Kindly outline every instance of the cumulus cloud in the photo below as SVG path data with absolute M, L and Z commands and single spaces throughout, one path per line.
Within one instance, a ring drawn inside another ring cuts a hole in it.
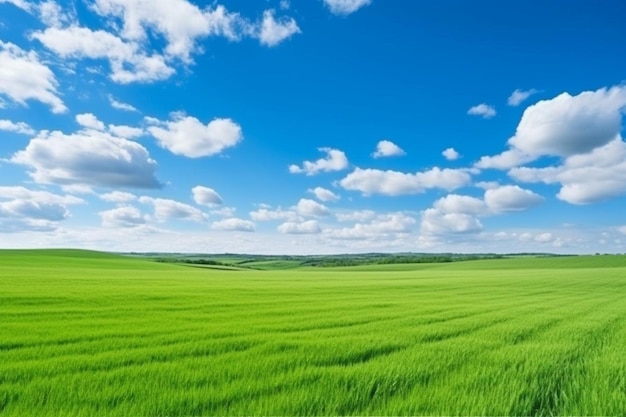
M 357 223 L 351 227 L 337 228 L 332 228 L 324 230 L 324 235 L 330 239 L 345 240 L 376 239 L 395 237 L 405 235 L 412 231 L 412 227 L 416 222 L 414 218 L 403 213 L 396 213 L 382 214 L 376 215 L 372 220 Z
M 198 209 L 190 205 L 169 199 L 155 198 L 143 196 L 138 199 L 139 201 L 144 204 L 152 205 L 154 209 L 154 218 L 160 222 L 165 222 L 169 220 L 186 220 L 201 223 L 205 221 L 206 217 L 204 213 Z
M 488 208 L 484 201 L 475 197 L 453 194 L 451 194 L 439 199 L 434 203 L 433 207 L 443 213 L 461 213 L 475 215 L 481 215 L 487 212 Z
M 348 15 L 367 5 L 371 4 L 371 0 L 324 0 L 324 4 L 328 7 L 331 13 L 339 15 Z
M 305 217 L 321 217 L 330 215 L 330 210 L 325 206 L 313 200 L 304 198 L 299 200 L 298 204 L 296 205 L 295 209 L 298 215 Z
M 169 78 L 175 71 L 167 63 L 164 57 L 158 54 L 148 55 L 141 51 L 137 44 L 125 41 L 110 33 L 102 30 L 95 31 L 85 27 L 74 26 L 64 28 L 50 27 L 42 31 L 36 31 L 31 36 L 62 58 L 85 59 L 103 59 L 108 60 L 111 70 L 110 78 L 115 82 L 125 84 L 136 82 L 151 82 Z
M 453 190 L 469 184 L 471 180 L 471 176 L 465 170 L 447 169 L 441 169 L 436 167 L 427 171 L 414 173 L 406 173 L 389 170 L 385 171 L 376 169 L 365 169 L 357 168 L 338 183 L 347 190 L 361 191 L 364 195 L 380 194 L 394 196 L 406 194 L 414 194 L 423 192 L 428 189 L 435 188 L 441 188 L 447 190 Z
M 23 122 L 13 122 L 9 120 L 4 119 L 0 119 L 0 130 L 18 133 L 27 135 L 31 135 L 35 134 L 35 130 L 27 124 Z
M 453 148 L 446 148 L 442 153 L 442 154 L 447 160 L 452 161 L 456 160 L 460 158 L 460 154 Z
M 249 213 L 251 218 L 255 221 L 265 222 L 269 221 L 284 220 L 288 220 L 292 222 L 296 221 L 297 217 L 297 213 L 292 210 L 284 210 L 281 208 L 273 209 L 273 210 L 267 207 L 262 207 L 257 210 L 253 211 Z
M 483 118 L 488 119 L 495 117 L 497 113 L 494 107 L 485 103 L 481 103 L 470 108 L 467 112 L 468 115 L 472 115 L 479 116 Z
M 116 125 L 110 124 L 107 129 L 116 136 L 128 139 L 133 139 L 142 136 L 146 132 L 142 128 L 138 128 L 124 125 Z
M 205 205 L 211 207 L 222 205 L 223 203 L 222 197 L 214 190 L 210 188 L 202 186 L 196 186 L 192 188 L 193 199 L 196 203 L 201 205 Z
M 28 52 L 11 43 L 5 43 L 0 40 L 0 94 L 5 96 L 19 104 L 26 105 L 27 100 L 34 100 L 50 106 L 53 113 L 66 113 L 67 108 L 59 96 L 57 89 L 58 83 L 54 74 L 47 66 L 40 62 L 38 55 L 32 51 Z
M 114 109 L 131 112 L 138 112 L 137 108 L 127 103 L 122 102 L 117 100 L 113 97 L 109 95 L 108 97 L 109 99 L 110 104 Z
M 101 131 L 105 130 L 105 127 L 104 123 L 97 119 L 97 117 L 91 113 L 86 113 L 82 114 L 78 114 L 75 118 L 78 124 L 84 127 Z
M 587 91 L 575 96 L 564 93 L 552 99 L 540 101 L 526 109 L 514 135 L 508 142 L 510 149 L 499 155 L 484 157 L 475 165 L 479 168 L 489 168 L 508 169 L 537 159 L 543 156 L 555 156 L 565 158 L 575 155 L 588 153 L 597 148 L 605 145 L 617 137 L 621 129 L 622 112 L 626 104 L 626 87 L 618 86 L 610 88 L 603 88 L 596 91 Z
M 318 222 L 314 220 L 308 220 L 310 221 L 296 222 L 286 222 L 278 226 L 277 230 L 281 233 L 286 234 L 314 234 L 321 233 L 321 229 Z
M 626 167 L 626 144 L 619 136 L 612 141 L 603 146 L 598 148 L 587 154 L 569 156 L 561 165 L 540 168 L 522 167 L 514 168 L 509 171 L 509 175 L 519 181 L 532 183 L 537 182 L 562 185 L 556 197 L 572 204 L 589 204 L 626 194 Z
M 317 196 L 315 197 L 321 201 L 326 202 L 338 201 L 341 197 L 331 191 L 322 187 L 315 187 L 317 188 L 307 190 Z
M 104 201 L 118 203 L 125 203 L 137 200 L 137 196 L 133 194 L 126 192 L 116 191 L 105 193 L 98 197 Z
M 216 118 L 205 125 L 196 118 L 179 113 L 173 113 L 172 120 L 164 122 L 152 118 L 146 120 L 153 125 L 147 129 L 150 134 L 156 138 L 159 145 L 177 155 L 181 155 L 193 158 L 216 155 L 228 148 L 234 146 L 242 140 L 242 128 L 229 118 Z
M 46 231 L 53 230 L 57 227 L 57 223 L 70 217 L 69 205 L 83 204 L 84 200 L 68 195 L 61 195 L 39 190 L 33 190 L 19 186 L 0 186 L 0 232 L 37 231 Z
M 212 223 L 211 228 L 215 230 L 230 231 L 253 232 L 255 231 L 255 227 L 254 223 L 250 221 L 237 218 L 231 218 L 218 221 Z
M 309 176 L 317 174 L 321 172 L 327 172 L 338 171 L 346 169 L 349 165 L 348 160 L 344 152 L 339 150 L 326 147 L 323 147 L 318 150 L 326 153 L 326 158 L 321 158 L 314 162 L 308 161 L 304 161 L 301 167 L 292 164 L 289 168 L 289 173 L 304 173 Z
M 429 208 L 422 213 L 421 226 L 421 230 L 423 234 L 437 235 L 467 233 L 472 233 L 481 231 L 483 226 L 477 218 L 469 214 L 461 213 L 447 213 L 435 208 Z
M 406 152 L 394 143 L 388 140 L 382 140 L 378 142 L 376 151 L 371 155 L 375 158 L 389 157 L 396 156 L 401 156 L 406 155 Z
M 508 97 L 507 104 L 511 106 L 517 106 L 527 99 L 531 96 L 539 92 L 539 91 L 533 88 L 534 89 L 526 90 L 517 89 Z
M 90 130 L 67 135 L 58 131 L 43 131 L 30 141 L 25 149 L 14 154 L 10 161 L 30 168 L 29 174 L 36 183 L 66 185 L 80 185 L 110 187 L 160 188 L 161 184 L 155 179 L 156 162 L 150 158 L 148 151 L 138 143 L 113 136 L 107 133 Z
M 484 197 L 486 205 L 495 212 L 504 212 L 525 210 L 540 203 L 544 200 L 541 196 L 529 190 L 523 189 L 516 185 L 509 185 L 487 190 L 486 189 Z
M 294 19 L 285 17 L 277 20 L 274 15 L 275 15 L 274 10 L 267 10 L 263 13 L 263 17 L 259 34 L 259 39 L 262 44 L 271 47 L 275 46 L 296 34 L 301 33 L 301 31 Z
M 150 218 L 146 215 L 142 214 L 140 210 L 133 206 L 123 206 L 99 212 L 103 227 L 121 227 L 125 228 L 136 227 L 145 224 Z

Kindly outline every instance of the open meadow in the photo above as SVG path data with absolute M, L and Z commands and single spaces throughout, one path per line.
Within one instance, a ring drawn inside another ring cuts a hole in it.
M 376 265 L 340 268 L 302 268 L 286 270 L 230 270 L 187 266 L 85 251 L 0 251 L 0 416 L 202 416 L 225 415 L 623 415 L 626 408 L 626 256 L 603 256 L 499 259 L 433 264 Z

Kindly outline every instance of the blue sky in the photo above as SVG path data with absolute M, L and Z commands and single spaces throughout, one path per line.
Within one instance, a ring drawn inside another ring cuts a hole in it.
M 624 41 L 626 5 L 619 1 L 481 1 L 283 0 L 202 2 L 198 0 L 0 0 L 0 247 L 74 247 L 119 251 L 231 252 L 293 254 L 371 252 L 499 252 L 626 253 L 626 143 L 623 138 L 626 101 Z

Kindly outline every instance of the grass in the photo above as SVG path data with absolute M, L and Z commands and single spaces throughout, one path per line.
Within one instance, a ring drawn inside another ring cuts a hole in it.
M 65 416 L 358 415 L 623 415 L 626 403 L 626 256 L 506 259 L 439 264 L 392 265 L 345 268 L 244 271 L 195 268 L 83 251 L 0 251 L 0 416 Z

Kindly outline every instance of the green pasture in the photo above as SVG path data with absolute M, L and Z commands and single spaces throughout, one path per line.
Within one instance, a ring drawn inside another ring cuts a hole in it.
M 164 263 L 85 251 L 58 250 L 50 251 L 0 251 L 0 416 L 113 416 L 335 415 L 624 415 L 626 408 L 626 256 L 606 256 L 502 259 L 433 264 L 374 265 L 345 268 L 307 268 L 280 270 L 226 270 Z

